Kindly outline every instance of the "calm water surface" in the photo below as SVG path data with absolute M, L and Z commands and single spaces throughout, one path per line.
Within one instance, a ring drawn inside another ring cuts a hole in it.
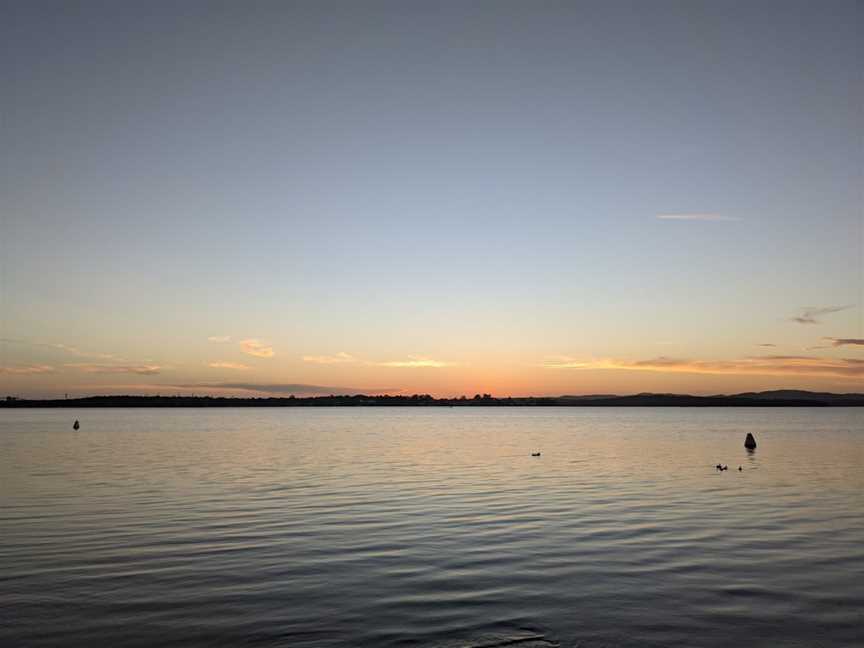
M 794 409 L 337 408 L 331 409 L 140 410 L 0 410 L 0 646 L 463 646 L 572 647 L 864 646 L 864 409 Z M 754 432 L 760 447 L 751 455 L 742 446 L 746 431 Z M 730 465 L 724 474 L 713 469 L 717 461 Z

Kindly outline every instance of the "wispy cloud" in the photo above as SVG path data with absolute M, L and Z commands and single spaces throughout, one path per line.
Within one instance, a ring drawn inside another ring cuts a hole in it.
M 791 321 L 801 324 L 808 325 L 813 325 L 821 323 L 821 318 L 826 315 L 850 309 L 852 305 L 844 305 L 842 306 L 816 307 L 803 307 L 799 315 L 790 318 Z
M 597 364 L 605 361 L 590 358 L 584 359 L 563 355 L 550 356 L 545 359 L 541 366 L 550 369 L 572 369 L 597 368 Z
M 656 218 L 660 220 L 689 221 L 696 221 L 733 222 L 742 220 L 737 217 L 729 216 L 716 213 L 665 213 L 661 214 L 657 214 Z
M 851 346 L 864 346 L 864 338 L 841 338 L 827 337 L 823 339 L 830 341 L 832 344 L 830 345 L 834 347 Z
M 358 361 L 354 356 L 345 352 L 338 352 L 333 355 L 309 356 L 303 356 L 303 361 L 305 362 L 317 364 L 335 364 L 354 363 Z
M 255 357 L 264 358 L 269 358 L 274 357 L 275 353 L 272 347 L 256 339 L 246 339 L 239 342 L 242 352 Z
M 856 359 L 838 359 L 810 356 L 780 355 L 746 357 L 742 359 L 714 361 L 661 357 L 644 360 L 596 359 L 584 360 L 563 356 L 549 359 L 542 365 L 549 369 L 599 369 L 731 375 L 745 374 L 758 375 L 809 375 L 836 376 L 850 378 L 864 376 L 864 360 Z
M 115 360 L 119 358 L 114 354 L 99 352 L 84 351 L 77 347 L 60 343 L 55 343 L 53 344 L 45 344 L 39 346 L 45 346 L 66 352 L 68 354 L 80 357 L 108 360 Z
M 148 364 L 132 365 L 98 364 L 86 363 L 71 363 L 63 365 L 67 367 L 77 369 L 86 373 L 101 374 L 127 374 L 150 375 L 159 374 L 162 368 L 161 366 Z
M 376 389 L 353 387 L 313 385 L 308 384 L 272 383 L 224 382 L 219 383 L 199 383 L 168 385 L 175 388 L 201 390 L 236 391 L 252 392 L 258 394 L 292 395 L 339 395 L 399 393 L 401 389 Z
M 221 336 L 211 336 L 206 339 L 212 343 L 227 343 L 231 341 L 231 335 L 223 335 Z
M 120 360 L 120 358 L 114 354 L 102 352 L 96 352 L 83 350 L 75 346 L 62 343 L 53 343 L 6 338 L 0 338 L 0 342 L 24 345 L 32 347 L 55 350 L 78 357 L 106 360 Z
M 777 347 L 777 345 L 773 343 L 761 343 L 756 346 L 763 347 L 769 347 L 774 348 L 772 347 Z
M 400 360 L 371 363 L 377 366 L 397 368 L 440 368 L 457 366 L 458 363 L 451 362 L 432 359 L 427 357 L 417 356 L 409 356 L 407 360 Z
M 246 370 L 250 369 L 250 367 L 241 363 L 229 362 L 211 362 L 206 365 L 211 368 L 218 369 L 242 370 Z
M 55 373 L 56 369 L 54 367 L 46 365 L 19 365 L 15 366 L 0 366 L 0 374 L 25 375 Z
M 364 360 L 345 352 L 339 352 L 332 355 L 310 356 L 304 356 L 303 360 L 308 363 L 328 365 L 337 364 L 348 364 L 359 363 L 366 366 L 373 366 L 395 368 L 440 368 L 457 366 L 460 364 L 454 362 L 439 360 L 423 356 L 409 356 L 405 360 L 375 361 Z

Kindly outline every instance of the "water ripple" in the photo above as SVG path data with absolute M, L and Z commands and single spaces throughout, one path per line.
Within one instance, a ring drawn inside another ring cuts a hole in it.
M 0 646 L 430 646 L 439 648 L 691 646 L 854 646 L 864 634 L 864 469 L 864 410 L 498 410 L 422 411 L 391 410 L 81 411 L 88 425 L 70 434 L 62 411 L 0 411 Z M 757 454 L 746 454 L 740 444 L 746 430 L 761 439 Z M 744 469 L 718 473 L 717 460 Z

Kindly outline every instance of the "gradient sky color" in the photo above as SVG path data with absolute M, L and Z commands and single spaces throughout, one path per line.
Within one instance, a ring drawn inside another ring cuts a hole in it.
M 653 391 L 712 393 L 790 387 L 854 392 L 864 385 L 861 272 L 864 155 L 863 4 L 861 2 L 248 2 L 3 2 L 0 28 L 3 101 L 0 177 L 0 394 L 188 393 L 265 394 L 373 391 L 511 395 Z

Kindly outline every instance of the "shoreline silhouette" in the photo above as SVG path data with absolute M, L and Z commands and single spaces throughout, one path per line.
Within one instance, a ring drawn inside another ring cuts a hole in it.
M 630 395 L 607 395 L 528 397 L 494 397 L 489 394 L 477 394 L 471 397 L 436 398 L 428 394 L 400 395 L 369 395 L 363 394 L 314 396 L 260 397 L 129 395 L 108 395 L 61 399 L 27 399 L 8 396 L 0 402 L 0 408 L 68 408 L 155 407 L 159 408 L 182 407 L 317 407 L 354 406 L 470 407 L 475 406 L 525 407 L 561 406 L 574 407 L 814 407 L 848 406 L 864 407 L 864 393 L 837 394 L 794 390 L 777 390 L 726 395 L 699 396 L 683 394 L 662 394 L 646 393 Z

